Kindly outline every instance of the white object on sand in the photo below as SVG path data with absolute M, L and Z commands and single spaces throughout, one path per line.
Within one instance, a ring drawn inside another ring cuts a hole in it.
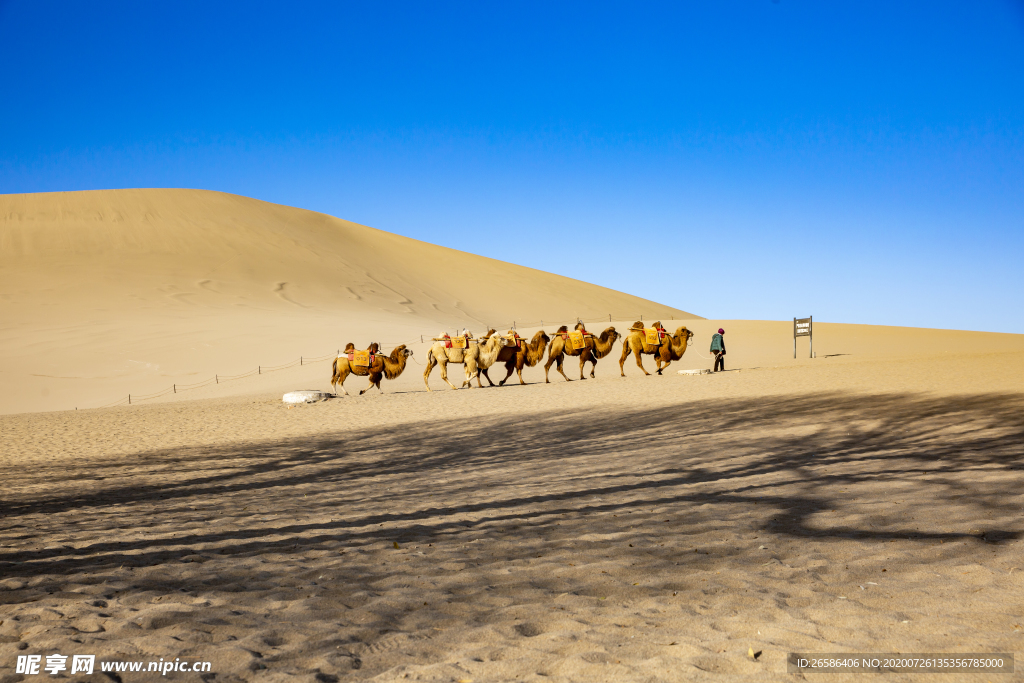
M 713 372 L 708 369 L 689 369 L 685 370 L 679 370 L 677 374 L 686 375 L 697 375 L 710 374 Z
M 326 400 L 333 396 L 329 393 L 313 390 L 299 390 L 284 394 L 282 402 L 291 404 L 306 403 L 311 403 Z

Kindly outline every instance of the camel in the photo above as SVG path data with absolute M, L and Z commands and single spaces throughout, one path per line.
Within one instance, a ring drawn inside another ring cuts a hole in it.
M 494 364 L 504 363 L 507 371 L 506 377 L 499 382 L 497 386 L 503 386 L 514 370 L 518 373 L 520 384 L 525 385 L 522 376 L 523 367 L 532 367 L 538 364 L 543 358 L 546 347 L 550 339 L 542 329 L 536 333 L 529 343 L 524 339 L 519 339 L 518 348 L 514 343 L 501 349 Z M 482 371 L 490 386 L 494 386 L 485 367 Z M 516 334 L 514 330 L 509 330 L 509 336 Z
M 670 363 L 681 359 L 693 335 L 686 327 L 679 327 L 673 335 L 669 336 L 665 334 L 662 338 L 662 344 L 658 346 L 647 345 L 643 322 L 638 321 L 633 324 L 623 342 L 622 353 L 620 360 L 620 375 L 625 377 L 623 366 L 628 355 L 632 352 L 636 358 L 636 362 L 645 375 L 650 375 L 642 365 L 641 354 L 655 355 L 657 367 L 657 374 L 661 375 L 663 370 L 667 368 Z M 664 330 L 660 322 L 654 322 L 653 327 Z
M 458 388 L 447 379 L 447 363 L 464 363 L 465 377 L 461 389 L 471 385 L 471 381 L 474 377 L 481 389 L 480 371 L 489 368 L 495 361 L 501 349 L 512 343 L 506 338 L 494 335 L 493 328 L 481 340 L 473 340 L 469 333 L 470 341 L 466 349 L 446 348 L 446 341 L 436 340 L 428 351 L 424 379 L 427 390 L 432 391 L 429 385 L 428 378 L 434 366 L 439 364 L 442 379 L 453 389 Z
M 358 394 L 362 395 L 374 385 L 383 393 L 380 385 L 382 378 L 395 379 L 404 371 L 408 358 L 412 356 L 414 352 L 403 344 L 395 348 L 389 356 L 378 353 L 379 347 L 377 343 L 371 344 L 369 351 L 374 354 L 370 367 L 357 366 L 348 361 L 348 353 L 355 350 L 354 344 L 350 343 L 346 347 L 345 352 L 334 360 L 332 368 L 332 385 L 336 389 L 339 383 L 345 395 L 349 395 L 344 386 L 344 381 L 350 374 L 358 376 L 369 376 L 369 385 Z
M 592 364 L 590 377 L 595 378 L 596 361 L 608 355 L 619 336 L 614 327 L 609 327 L 601 333 L 600 337 L 588 334 L 584 336 L 585 345 L 583 349 L 572 349 L 568 339 L 563 336 L 567 334 L 569 329 L 562 325 L 551 340 L 548 352 L 548 359 L 545 365 L 545 382 L 550 383 L 548 372 L 551 365 L 557 362 L 557 370 L 566 381 L 570 381 L 562 370 L 564 355 L 580 356 L 580 364 L 581 380 L 585 379 L 584 374 L 585 363 L 589 360 Z M 578 331 L 586 331 L 581 321 L 574 328 Z

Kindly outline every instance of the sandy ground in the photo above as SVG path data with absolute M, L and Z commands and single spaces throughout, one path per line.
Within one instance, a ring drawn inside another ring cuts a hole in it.
M 216 680 L 631 681 L 783 678 L 789 652 L 1024 652 L 1024 547 L 1021 542 L 1024 501 L 1024 350 L 1017 336 L 821 326 L 819 358 L 794 360 L 783 335 L 773 364 L 739 362 L 768 352 L 745 336 L 786 324 L 702 321 L 707 328 L 725 325 L 734 371 L 712 376 L 642 376 L 633 364 L 620 379 L 616 362 L 600 361 L 596 380 L 544 383 L 541 367 L 525 371 L 530 385 L 425 393 L 418 365 L 377 393 L 288 409 L 269 392 L 90 411 L 2 416 L 5 489 L 0 556 L 0 649 L 8 681 L 16 654 L 97 654 L 100 660 L 210 660 Z M 942 680 L 1008 681 L 1019 674 L 945 675 Z M 853 675 L 816 675 L 813 680 L 847 680 Z M 154 674 L 124 674 L 124 680 L 155 679 Z

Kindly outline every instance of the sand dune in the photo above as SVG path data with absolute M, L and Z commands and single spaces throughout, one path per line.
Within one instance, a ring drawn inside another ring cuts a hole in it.
M 694 318 L 686 312 L 591 284 L 418 241 L 313 212 L 217 192 L 189 190 L 142 189 L 0 196 L 0 407 L 2 413 L 94 406 L 130 392 L 147 393 L 216 373 L 233 374 L 261 364 L 276 365 L 301 356 L 320 356 L 347 342 L 403 340 L 465 326 L 481 332 L 488 325 L 608 317 Z

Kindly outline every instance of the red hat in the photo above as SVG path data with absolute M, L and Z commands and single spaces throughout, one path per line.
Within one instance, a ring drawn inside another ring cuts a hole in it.
M 724 329 L 720 328 L 719 327 L 718 333 L 723 334 L 724 334 Z

